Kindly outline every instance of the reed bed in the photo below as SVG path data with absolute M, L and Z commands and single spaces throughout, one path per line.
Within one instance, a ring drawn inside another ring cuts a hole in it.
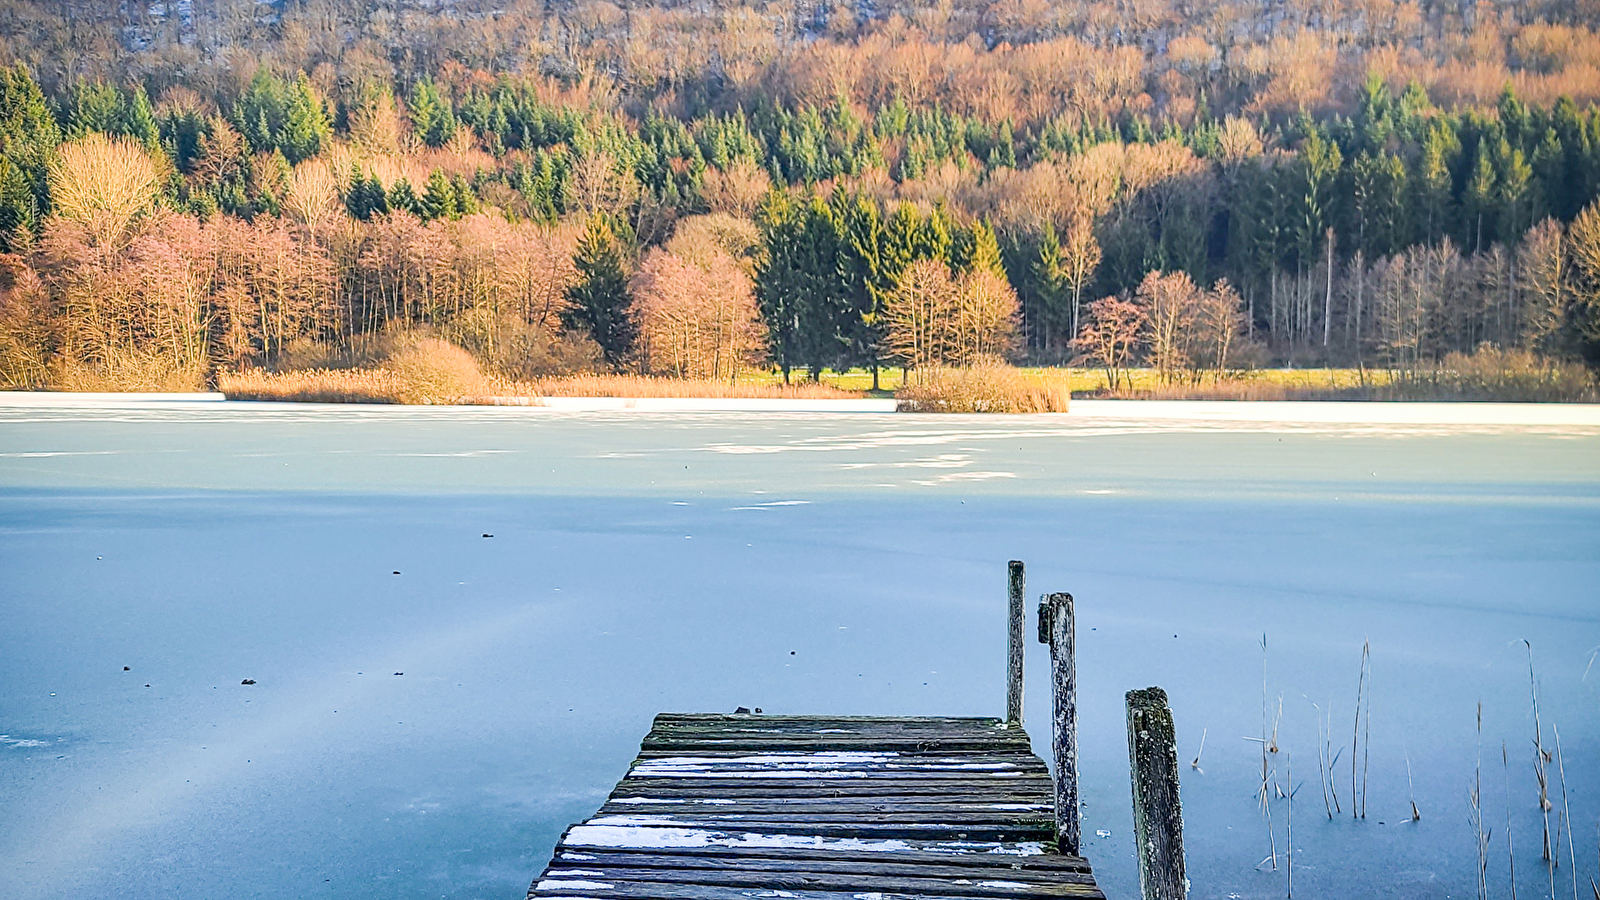
M 1032 413 L 1067 412 L 1070 399 L 1070 390 L 1065 379 L 1039 375 L 1004 365 L 985 365 L 969 368 L 941 368 L 924 370 L 913 383 L 898 390 L 896 396 L 901 410 L 911 412 L 975 413 Z
M 472 356 L 457 346 L 429 337 L 401 346 L 378 367 L 337 369 L 322 368 L 273 372 L 255 369 L 224 373 L 218 377 L 218 388 L 231 399 L 339 403 L 510 405 L 537 405 L 541 397 L 714 398 L 845 399 L 862 397 L 863 393 L 817 383 L 777 384 L 646 377 L 642 376 L 586 374 L 522 381 L 484 374 Z
M 843 399 L 863 398 L 864 392 L 847 390 L 823 383 L 804 382 L 789 384 L 770 384 L 653 377 L 632 375 L 580 374 L 517 383 L 518 393 L 530 396 L 557 397 L 698 398 Z
M 223 373 L 218 376 L 218 388 L 231 400 L 279 401 L 325 403 L 400 403 L 400 391 L 393 373 L 383 369 L 311 369 L 275 373 L 257 369 L 249 369 Z
M 1192 373 L 1178 380 L 1164 381 L 1152 369 L 1126 371 L 1127 385 L 1110 391 L 1103 375 L 1092 381 L 1090 370 L 1072 370 L 1071 379 L 1075 396 L 1109 399 L 1280 401 L 1482 401 L 1505 402 L 1600 402 L 1600 385 L 1583 365 L 1545 358 L 1525 351 L 1504 351 L 1487 347 L 1470 354 L 1453 353 L 1431 368 L 1404 371 L 1381 369 L 1265 369 L 1221 373 Z
M 903 411 L 1025 413 L 1067 411 L 1070 398 L 1257 401 L 1364 400 L 1467 400 L 1513 402 L 1600 402 L 1600 388 L 1586 370 L 1574 364 L 1547 361 L 1524 352 L 1486 349 L 1470 355 L 1451 355 L 1436 369 L 1414 372 L 1345 369 L 1259 370 L 1165 382 L 1152 370 L 1130 370 L 1127 385 L 1108 391 L 1103 376 L 1093 370 L 1061 368 L 1015 368 L 996 361 L 968 368 L 935 368 L 909 373 L 884 369 L 882 382 L 900 384 L 895 394 Z M 484 373 L 468 352 L 436 338 L 405 340 L 374 367 L 340 369 L 246 370 L 219 374 L 216 386 L 231 398 L 311 402 L 536 404 L 539 397 L 844 399 L 868 396 L 871 374 L 856 370 L 785 384 L 772 372 L 748 371 L 733 382 L 607 374 L 576 374 L 519 381 Z M 144 379 L 171 391 L 185 376 Z M 79 389 L 108 389 L 104 379 L 80 379 Z

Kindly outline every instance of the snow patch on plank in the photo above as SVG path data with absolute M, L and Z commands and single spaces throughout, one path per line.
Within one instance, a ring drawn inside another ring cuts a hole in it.
M 757 754 L 735 757 L 701 757 L 691 756 L 663 757 L 641 763 L 635 769 L 661 766 L 775 765 L 782 764 L 823 765 L 858 764 L 869 762 L 885 762 L 900 755 L 892 752 L 842 751 L 826 751 L 815 753 L 785 753 Z
M 1032 841 L 1011 843 L 968 841 L 910 843 L 904 840 L 892 839 L 836 838 L 813 835 L 738 833 L 679 827 L 653 827 L 645 824 L 631 825 L 610 821 L 593 820 L 589 823 L 573 826 L 568 833 L 563 845 L 633 849 L 685 848 L 715 847 L 813 849 L 844 851 L 893 852 L 989 853 L 1022 856 L 1040 855 L 1044 852 L 1042 843 Z
M 610 802 L 624 804 L 683 804 L 706 805 L 732 805 L 738 801 L 730 799 L 720 799 L 706 798 L 684 799 L 653 798 L 634 796 L 636 797 L 615 798 Z

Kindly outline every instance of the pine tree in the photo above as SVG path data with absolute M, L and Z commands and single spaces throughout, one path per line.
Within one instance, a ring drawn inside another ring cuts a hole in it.
M 1499 234 L 1507 241 L 1516 241 L 1535 220 L 1530 218 L 1528 198 L 1533 173 L 1520 148 L 1512 148 L 1506 139 L 1502 138 L 1498 144 L 1496 153 L 1499 172 L 1499 182 L 1497 188 L 1497 198 L 1502 204 Z
M 841 190 L 834 195 L 834 217 L 840 234 L 839 272 L 841 296 L 846 309 L 844 334 L 851 364 L 868 366 L 874 375 L 873 389 L 878 390 L 884 332 L 882 314 L 887 297 L 894 287 L 894 281 L 883 274 L 882 267 L 884 224 L 877 204 L 868 198 L 856 196 L 845 199 Z
M 36 230 L 47 201 L 48 164 L 62 138 L 57 123 L 40 89 L 25 66 L 19 63 L 11 67 L 0 68 L 0 158 L 7 163 L 0 171 L 0 245 L 8 250 L 14 248 L 24 229 Z
M 374 216 L 386 215 L 391 208 L 388 195 L 379 179 L 374 175 L 369 179 L 358 169 L 352 175 L 350 185 L 346 195 L 346 209 L 352 217 L 366 221 Z
M 563 315 L 566 327 L 586 330 L 599 346 L 608 365 L 619 371 L 630 358 L 636 338 L 636 326 L 629 313 L 629 298 L 621 248 L 611 229 L 599 215 L 591 218 L 579 243 L 574 261 L 578 278 L 566 294 L 571 306 Z
M 68 137 L 76 139 L 94 131 L 114 136 L 123 134 L 126 115 L 123 97 L 115 87 L 99 81 L 89 82 L 80 82 L 74 91 L 68 116 Z
M 1464 225 L 1467 229 L 1463 242 L 1463 247 L 1470 246 L 1476 252 L 1484 247 L 1486 238 L 1492 243 L 1495 222 L 1493 205 L 1496 185 L 1496 175 L 1483 139 L 1479 141 L 1474 168 L 1465 188 L 1464 197 Z
M 36 229 L 38 222 L 38 209 L 30 180 L 26 172 L 11 162 L 7 155 L 0 155 L 0 250 L 11 252 L 24 240 L 26 235 Z
M 287 93 L 282 128 L 274 137 L 275 143 L 292 165 L 315 156 L 331 137 L 331 125 L 326 108 L 305 74 L 301 73 Z
M 389 208 L 394 211 L 402 211 L 421 216 L 422 204 L 409 181 L 402 177 L 394 182 L 390 187 L 387 194 L 387 203 Z
M 971 272 L 990 272 L 1005 277 L 999 245 L 995 232 L 986 220 L 977 220 L 968 232 L 970 249 L 964 259 L 952 259 L 953 267 L 964 273 Z
M 477 212 L 479 207 L 476 193 L 464 177 L 459 174 L 451 177 L 453 201 L 450 217 L 454 220 Z
M 425 80 L 418 83 L 412 94 L 409 107 L 413 130 L 429 147 L 440 147 L 452 137 L 456 129 L 456 122 L 449 100 L 440 93 L 431 80 Z
M 795 201 L 785 192 L 775 190 L 768 193 L 758 214 L 758 222 L 762 230 L 765 252 L 758 259 L 754 278 L 757 303 L 768 330 L 769 353 L 780 369 L 785 383 L 789 382 L 792 369 L 799 364 L 798 340 L 799 314 L 804 260 L 800 248 L 803 227 L 801 214 Z
M 151 103 L 143 87 L 136 88 L 126 107 L 126 111 L 122 127 L 122 133 L 140 142 L 148 152 L 154 154 L 161 150 L 160 132 Z
M 442 171 L 435 169 L 430 174 L 420 204 L 420 216 L 425 220 L 458 217 L 458 201 L 454 184 Z
M 286 102 L 284 84 L 263 67 L 257 71 L 250 83 L 236 100 L 230 117 L 234 126 L 246 140 L 253 152 L 267 152 L 278 149 L 277 136 L 282 129 Z
M 1410 179 L 1418 194 L 1414 207 L 1417 217 L 1413 226 L 1411 240 L 1416 243 L 1434 244 L 1448 229 L 1451 200 L 1451 181 L 1450 162 L 1459 151 L 1459 144 L 1452 131 L 1442 124 L 1435 124 L 1428 128 L 1417 164 L 1417 169 Z
M 1061 336 L 1070 306 L 1071 292 L 1066 270 L 1063 264 L 1058 236 L 1053 225 L 1047 221 L 1039 237 L 1036 254 L 1031 267 L 1031 272 L 1035 302 L 1032 319 L 1036 324 L 1041 345 L 1047 352 L 1055 348 L 1057 336 Z M 1065 335 L 1069 341 L 1073 335 Z

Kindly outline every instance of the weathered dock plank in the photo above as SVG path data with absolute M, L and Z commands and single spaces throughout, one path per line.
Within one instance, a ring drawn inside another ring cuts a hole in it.
M 866 893 L 876 900 L 1103 898 L 1085 859 L 1056 852 L 1053 783 L 1020 727 L 984 718 L 836 717 L 692 714 L 661 714 L 641 745 L 640 755 L 596 815 L 564 833 L 550 864 L 530 888 L 528 898 L 627 898 L 631 900 L 755 900 L 857 900 Z

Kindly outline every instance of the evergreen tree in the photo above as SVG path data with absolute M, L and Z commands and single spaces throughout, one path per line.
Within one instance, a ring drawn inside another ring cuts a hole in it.
M 99 81 L 90 82 L 86 81 L 79 83 L 73 93 L 68 119 L 68 137 L 76 139 L 94 131 L 110 135 L 120 135 L 124 133 L 125 105 L 121 94 L 115 87 Z
M 621 248 L 611 229 L 600 216 L 591 218 L 579 243 L 574 262 L 578 277 L 566 295 L 572 306 L 562 315 L 567 328 L 582 327 L 599 345 L 608 365 L 619 371 L 631 356 L 636 337 L 636 325 L 629 313 L 629 298 Z
M 962 272 L 989 272 L 1004 277 L 1005 271 L 1002 261 L 998 240 L 993 229 L 986 220 L 978 220 L 965 233 L 970 236 L 966 241 L 968 249 L 963 258 L 952 257 L 951 261 L 954 268 Z
M 19 63 L 13 66 L 0 68 L 0 158 L 6 162 L 0 169 L 0 247 L 13 250 L 23 230 L 36 229 L 48 202 L 48 166 L 61 139 L 59 128 L 40 89 L 25 66 Z
M 160 130 L 150 101 L 143 87 L 136 88 L 127 104 L 122 129 L 122 133 L 141 143 L 149 153 L 161 152 Z
M 1071 290 L 1065 267 L 1062 260 L 1058 236 L 1052 223 L 1046 223 L 1039 236 L 1035 258 L 1032 263 L 1033 296 L 1035 305 L 1031 319 L 1035 324 L 1040 346 L 1048 352 L 1055 349 L 1073 336 L 1065 334 L 1063 326 L 1068 323 L 1070 312 Z
M 316 155 L 331 137 L 331 124 L 326 108 L 305 74 L 301 73 L 286 94 L 282 126 L 273 141 L 292 165 Z
M 283 127 L 286 102 L 286 88 L 283 82 L 262 67 L 256 73 L 249 84 L 236 100 L 230 118 L 234 126 L 246 140 L 253 152 L 266 152 L 279 149 L 277 137 Z
M 1451 205 L 1451 183 L 1450 161 L 1459 153 L 1459 143 L 1452 131 L 1442 124 L 1436 123 L 1428 128 L 1421 149 L 1416 170 L 1409 180 L 1418 194 L 1413 205 L 1415 218 L 1411 234 L 1411 242 L 1432 244 L 1442 237 L 1448 228 Z
M 858 195 L 845 199 L 842 192 L 836 192 L 834 216 L 840 235 L 839 276 L 843 305 L 848 311 L 844 317 L 844 334 L 849 364 L 866 366 L 873 372 L 873 390 L 880 389 L 879 372 L 881 367 L 884 326 L 882 314 L 887 297 L 894 288 L 894 279 L 887 276 L 883 269 L 884 222 L 878 206 L 874 201 Z
M 412 94 L 409 109 L 414 133 L 430 147 L 440 147 L 452 137 L 456 129 L 456 122 L 449 100 L 439 92 L 431 80 L 425 80 L 418 83 Z
M 8 156 L 0 154 L 0 250 L 11 253 L 38 225 L 38 207 L 32 185 L 26 172 L 20 167 L 12 163 Z
M 800 308 L 804 287 L 804 255 L 801 250 L 803 221 L 798 205 L 786 192 L 775 190 L 766 195 L 757 218 L 764 237 L 765 252 L 758 258 L 754 280 L 757 303 L 768 330 L 769 354 L 780 368 L 785 384 L 789 382 L 792 369 L 800 364 L 799 342 Z
M 1481 250 L 1487 240 L 1492 243 L 1494 235 L 1494 198 L 1496 186 L 1496 176 L 1484 141 L 1480 140 L 1475 156 L 1475 164 L 1464 192 L 1462 247 L 1472 247 L 1474 253 Z
M 350 186 L 346 194 L 346 207 L 351 216 L 360 220 L 367 220 L 373 217 L 387 214 L 390 209 L 389 197 L 381 182 L 375 175 L 368 180 L 359 169 L 352 174 Z
M 456 219 L 477 212 L 479 207 L 475 190 L 460 174 L 451 177 L 452 196 L 453 200 L 449 218 Z
M 420 204 L 420 216 L 425 220 L 459 217 L 460 202 L 456 194 L 456 188 L 452 180 L 441 171 L 436 169 L 430 173 Z
M 390 210 L 397 211 L 404 211 L 420 217 L 422 210 L 422 204 L 409 181 L 402 177 L 389 187 L 387 198 L 387 204 Z

